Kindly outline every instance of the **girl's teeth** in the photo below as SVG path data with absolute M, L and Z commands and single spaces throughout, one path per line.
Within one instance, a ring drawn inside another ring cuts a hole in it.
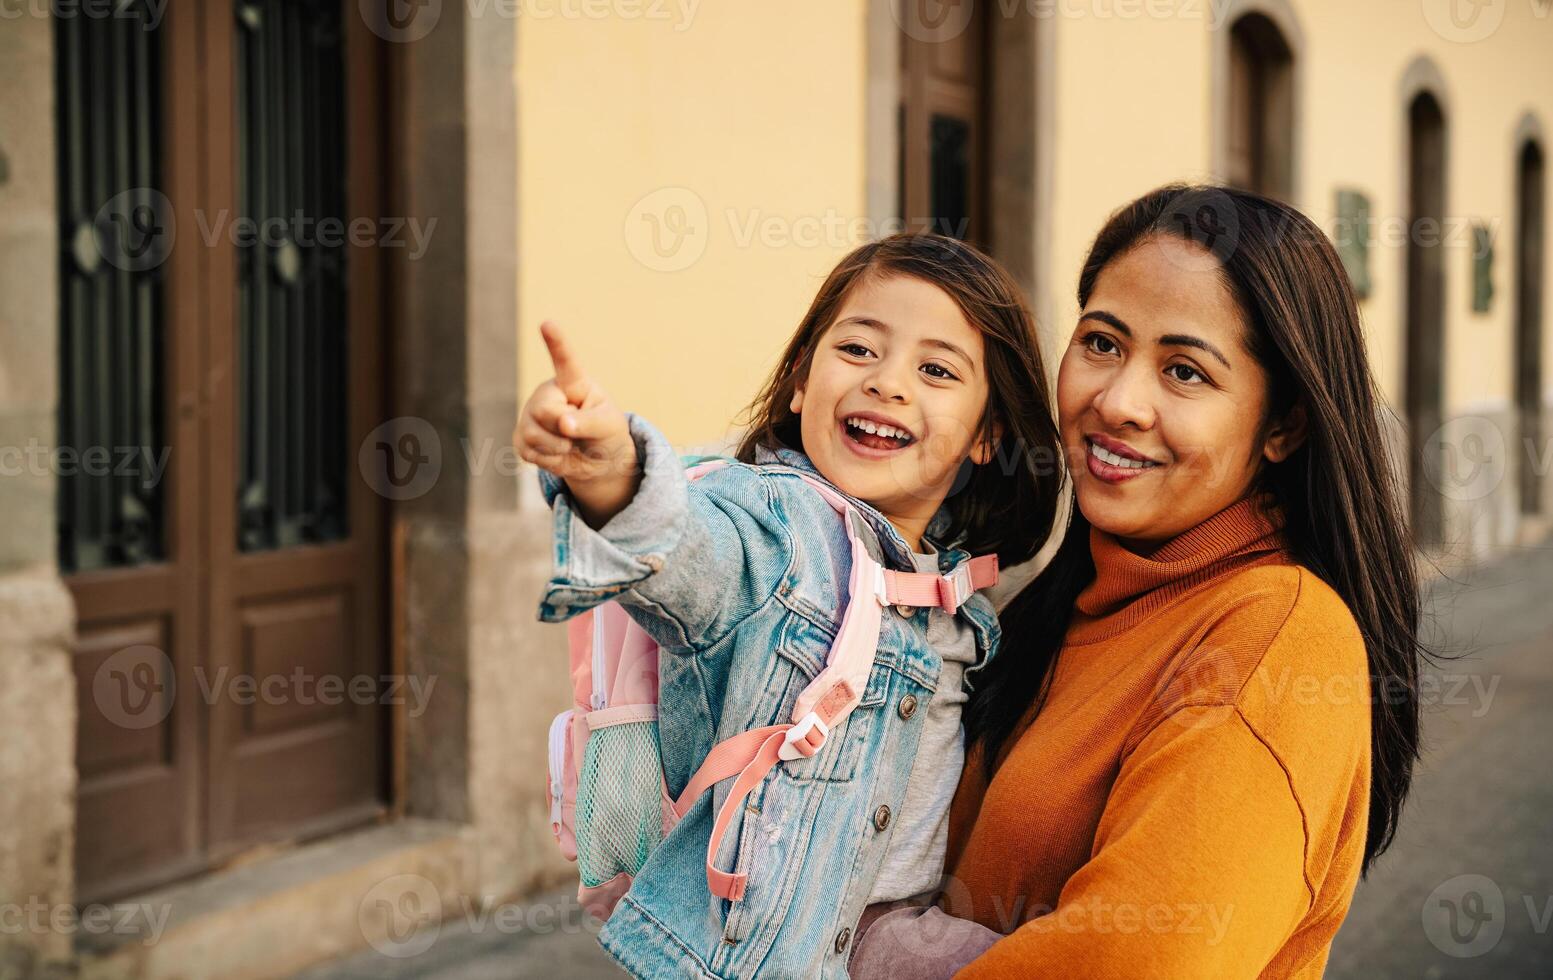
M 880 424 L 864 419 L 849 419 L 848 424 L 865 432 L 890 438 L 903 439 L 910 438 L 905 432 L 888 425 Z

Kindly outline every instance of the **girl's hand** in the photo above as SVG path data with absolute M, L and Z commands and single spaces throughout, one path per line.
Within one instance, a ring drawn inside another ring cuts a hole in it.
M 613 405 L 604 390 L 585 375 L 558 327 L 547 321 L 540 326 L 556 375 L 538 387 L 523 406 L 513 439 L 519 456 L 565 480 L 583 518 L 591 527 L 599 528 L 629 503 L 641 479 L 636 450 L 625 413 Z

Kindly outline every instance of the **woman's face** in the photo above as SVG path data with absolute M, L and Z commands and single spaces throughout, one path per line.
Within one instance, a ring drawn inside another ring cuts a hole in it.
M 1113 259 L 1100 273 L 1061 363 L 1058 385 L 1059 421 L 1079 506 L 1092 525 L 1121 539 L 1134 550 L 1145 551 L 1199 524 L 1247 495 L 1264 461 L 1281 461 L 1297 447 L 1301 435 L 1295 411 L 1288 422 L 1263 431 L 1268 394 L 1267 374 L 1246 350 L 1244 314 L 1220 278 L 1218 265 L 1204 248 L 1169 236 L 1148 238 Z

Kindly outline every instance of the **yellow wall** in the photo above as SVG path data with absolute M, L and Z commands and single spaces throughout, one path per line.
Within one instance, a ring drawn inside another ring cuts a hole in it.
M 715 442 L 754 392 L 830 266 L 872 229 L 846 223 L 865 212 L 865 179 L 893 169 L 893 161 L 865 160 L 866 7 L 888 0 L 804 0 L 778 5 L 686 0 L 690 18 L 523 19 L 519 22 L 520 378 L 524 394 L 549 373 L 535 328 L 547 316 L 568 327 L 589 366 L 623 406 L 649 414 L 681 445 Z M 1503 0 L 1502 21 L 1488 39 L 1467 43 L 1444 36 L 1425 19 L 1430 0 L 1289 0 L 1303 34 L 1298 204 L 1331 233 L 1336 190 L 1350 187 L 1368 194 L 1376 221 L 1401 224 L 1404 208 L 1402 75 L 1415 56 L 1429 54 L 1447 79 L 1450 141 L 1448 225 L 1463 232 L 1447 258 L 1446 413 L 1507 406 L 1512 396 L 1513 238 L 1512 132 L 1524 112 L 1534 110 L 1553 134 L 1553 14 L 1538 15 L 1537 0 Z M 1047 264 L 1042 271 L 1054 300 L 1042 328 L 1053 347 L 1066 339 L 1077 311 L 1072 294 L 1085 249 L 1109 212 L 1131 197 L 1168 180 L 1210 178 L 1213 155 L 1213 30 L 1225 0 L 1155 4 L 1176 16 L 1124 16 L 1122 0 L 1061 0 L 1050 23 L 1054 114 L 1048 140 L 1054 173 Z M 1401 396 L 1402 247 L 1377 242 L 1370 255 L 1374 294 L 1363 306 L 1377 376 L 1393 401 Z M 1470 221 L 1488 220 L 1496 232 L 1496 298 L 1488 315 L 1470 312 Z M 688 233 L 678 251 L 654 252 L 651 225 L 683 216 Z M 1553 314 L 1546 314 L 1549 365 L 1553 365 Z
M 550 373 L 536 325 L 550 317 L 569 330 L 588 367 L 623 407 L 646 414 L 680 445 L 720 440 L 736 412 L 751 398 L 826 274 L 855 241 L 836 221 L 864 213 L 864 0 L 805 0 L 766 5 L 706 0 L 689 20 L 527 18 L 518 24 L 520 197 L 519 376 L 523 396 Z M 690 231 L 676 252 L 660 229 L 661 256 L 651 244 L 652 220 L 677 222 Z
M 1072 332 L 1078 310 L 1075 294 L 1080 268 L 1092 239 L 1112 211 L 1132 198 L 1171 180 L 1208 180 L 1210 157 L 1210 46 L 1204 18 L 1127 18 L 1096 14 L 1058 17 L 1052 24 L 1056 56 L 1054 131 L 1049 137 L 1054 158 L 1050 266 L 1047 272 L 1053 298 L 1050 322 L 1042 324 L 1048 351 L 1059 351 Z M 1085 11 L 1108 9 L 1083 3 L 1065 9 Z M 1056 356 L 1047 365 L 1055 373 Z

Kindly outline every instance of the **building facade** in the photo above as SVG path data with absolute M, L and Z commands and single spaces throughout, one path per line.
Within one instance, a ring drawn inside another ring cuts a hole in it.
M 0 35 L 0 452 L 0 847 L 0 975 L 276 976 L 361 945 L 406 957 L 435 939 L 435 922 L 561 884 L 571 871 L 551 847 L 543 778 L 546 722 L 567 701 L 563 630 L 536 622 L 535 601 L 550 564 L 548 516 L 509 439 L 521 398 L 549 374 L 537 322 L 560 321 L 596 379 L 687 449 L 724 444 L 830 267 L 857 243 L 902 228 L 933 228 L 977 241 L 1006 264 L 1030 294 L 1052 364 L 1075 319 L 1078 264 L 1110 210 L 1167 180 L 1221 180 L 1290 200 L 1334 236 L 1359 292 L 1372 359 L 1394 422 L 1390 457 L 1407 472 L 1421 552 L 1441 562 L 1469 561 L 1544 533 L 1553 499 L 1546 158 L 1553 119 L 1553 13 L 1547 0 L 805 0 L 777 5 L 708 0 L 138 1 L 7 6 Z M 141 915 L 128 931 L 88 924 L 91 907 Z

